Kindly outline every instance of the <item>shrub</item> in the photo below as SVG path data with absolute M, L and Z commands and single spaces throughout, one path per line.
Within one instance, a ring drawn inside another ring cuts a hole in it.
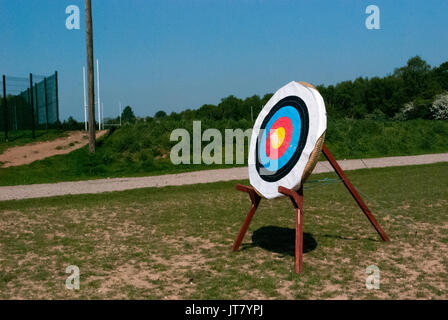
M 411 102 L 406 103 L 400 110 L 399 112 L 395 114 L 394 119 L 396 120 L 403 121 L 408 119 L 410 113 L 412 113 L 415 108 L 415 104 L 412 100 Z
M 437 120 L 448 120 L 448 92 L 444 92 L 444 93 L 437 96 L 430 108 L 430 111 L 433 118 Z

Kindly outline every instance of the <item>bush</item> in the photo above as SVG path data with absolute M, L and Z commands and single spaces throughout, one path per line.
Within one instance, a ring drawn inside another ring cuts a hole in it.
M 448 120 L 448 92 L 445 92 L 445 93 L 438 95 L 433 103 L 430 108 L 431 113 L 433 118 L 439 120 Z

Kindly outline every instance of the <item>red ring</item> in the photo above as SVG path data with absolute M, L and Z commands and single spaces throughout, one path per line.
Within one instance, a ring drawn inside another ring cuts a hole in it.
M 275 160 L 280 158 L 284 154 L 288 148 L 290 144 L 292 137 L 293 128 L 291 120 L 287 117 L 282 117 L 277 119 L 271 127 L 267 135 L 266 146 L 266 151 L 267 155 L 271 160 Z M 282 126 L 285 130 L 285 137 L 283 143 L 276 151 L 273 147 L 271 151 L 271 146 L 270 137 L 272 132 Z

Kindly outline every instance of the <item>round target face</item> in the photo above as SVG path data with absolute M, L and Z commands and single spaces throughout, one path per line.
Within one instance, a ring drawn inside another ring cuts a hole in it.
M 310 155 L 319 139 L 326 130 L 326 118 L 324 102 L 318 91 L 313 88 L 305 86 L 296 82 L 291 82 L 274 94 L 260 113 L 256 121 L 252 135 L 249 153 L 249 176 L 251 184 L 260 194 L 269 199 L 280 196 L 277 189 L 280 185 L 290 189 L 300 187 L 302 175 Z
M 299 158 L 304 147 L 306 139 L 308 135 L 309 121 L 308 112 L 305 104 L 301 98 L 296 96 L 289 96 L 278 102 L 264 119 L 259 132 L 256 155 L 256 169 L 261 178 L 266 181 L 276 181 L 287 175 Z

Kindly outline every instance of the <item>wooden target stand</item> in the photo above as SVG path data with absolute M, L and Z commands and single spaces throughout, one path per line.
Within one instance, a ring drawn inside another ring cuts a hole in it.
M 296 228 L 295 251 L 295 273 L 302 273 L 303 255 L 303 183 L 298 191 L 279 186 L 278 191 L 288 197 L 289 197 L 296 211 Z M 322 152 L 357 203 L 370 222 L 381 237 L 383 241 L 390 241 L 390 240 L 358 193 L 324 143 L 322 148 Z M 237 184 L 236 189 L 249 194 L 251 202 L 251 206 L 237 237 L 233 245 L 233 251 L 237 251 L 239 248 L 261 200 L 261 196 L 257 193 L 253 187 Z

